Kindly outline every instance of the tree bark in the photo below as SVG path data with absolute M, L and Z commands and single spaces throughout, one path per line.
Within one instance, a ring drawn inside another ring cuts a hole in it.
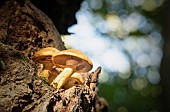
M 55 89 L 50 86 L 47 81 L 42 78 L 37 77 L 37 73 L 39 72 L 39 65 L 31 60 L 32 55 L 37 51 L 41 49 L 49 46 L 54 47 L 60 50 L 66 49 L 63 43 L 57 30 L 50 19 L 42 12 L 39 10 L 28 1 L 18 0 L 8 0 L 1 5 L 0 10 L 1 17 L 0 18 L 0 110 L 4 112 L 64 112 L 62 111 L 71 112 L 96 112 L 107 111 L 107 103 L 104 99 L 97 97 L 97 88 L 98 78 L 102 67 L 98 67 L 94 72 L 90 73 L 82 73 L 86 80 L 84 85 L 74 86 L 71 88 L 66 90 L 62 89 Z
M 0 21 L 1 30 L 0 28 L 0 40 L 5 44 L 7 44 L 20 51 L 30 58 L 34 53 L 36 51 L 42 48 L 50 46 L 55 47 L 60 50 L 64 50 L 66 48 L 65 47 L 62 41 L 58 32 L 52 22 L 44 13 L 39 10 L 28 1 L 27 2 L 23 2 L 22 0 L 18 2 L 10 0 L 6 1 L 1 7 L 0 12 L 1 16 Z
M 170 7 L 169 8 L 170 4 L 170 1 L 166 0 L 164 4 L 160 13 L 159 14 L 163 28 L 162 32 L 164 41 L 163 50 L 163 56 L 160 69 L 161 78 L 162 90 L 162 112 L 169 112 L 170 110 L 170 81 L 170 68 L 169 70 L 170 66 L 170 11 L 169 13 Z

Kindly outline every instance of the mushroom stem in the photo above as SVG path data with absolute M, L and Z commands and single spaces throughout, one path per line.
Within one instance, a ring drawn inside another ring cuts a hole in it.
M 60 74 L 63 69 L 54 67 L 53 68 L 51 71 L 51 73 L 49 77 L 48 77 L 50 85 L 54 79 Z
M 37 75 L 40 77 L 44 77 L 48 79 L 49 75 L 50 77 L 50 73 L 51 71 L 53 66 L 52 62 L 48 62 L 50 63 L 43 64 L 43 70 Z
M 39 77 L 43 77 L 48 79 L 48 78 L 50 74 L 49 70 L 42 70 L 38 75 Z
M 53 81 L 50 85 L 51 85 L 55 88 L 61 88 L 67 81 L 71 76 L 73 72 L 73 69 L 69 68 L 65 68 Z

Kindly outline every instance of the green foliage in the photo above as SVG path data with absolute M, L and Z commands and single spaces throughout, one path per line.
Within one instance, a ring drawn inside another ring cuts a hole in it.
M 134 90 L 130 85 L 130 80 L 125 80 L 121 79 L 122 80 L 122 82 L 125 84 L 121 84 L 119 80 L 120 80 L 120 78 L 118 77 L 116 77 L 116 80 L 109 84 L 99 84 L 99 96 L 101 96 L 105 98 L 108 102 L 109 104 L 109 108 L 110 112 L 112 112 L 112 110 L 117 110 L 123 107 L 124 108 L 128 110 L 128 112 L 148 112 L 152 110 L 155 110 L 160 111 L 161 108 L 159 99 L 159 95 L 153 95 L 152 91 L 149 91 L 152 89 L 158 86 L 153 85 L 149 85 L 145 88 L 140 91 Z M 143 93 L 144 91 L 145 93 L 145 94 Z

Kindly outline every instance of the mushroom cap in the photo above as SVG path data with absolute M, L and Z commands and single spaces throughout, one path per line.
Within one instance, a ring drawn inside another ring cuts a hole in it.
M 68 89 L 72 87 L 72 86 L 83 85 L 84 84 L 84 80 L 83 76 L 79 73 L 74 72 L 76 73 L 72 74 L 72 75 L 68 80 L 63 86 L 62 88 L 64 89 Z
M 41 63 L 51 62 L 52 61 L 51 58 L 53 54 L 58 52 L 60 51 L 55 48 L 51 47 L 46 47 L 48 48 L 44 48 L 41 50 L 36 52 L 32 58 L 33 61 Z
M 76 73 L 76 72 L 72 74 L 71 78 L 78 79 L 78 80 L 80 84 L 84 84 L 84 82 L 85 82 L 83 77 L 81 73 Z
M 85 54 L 78 50 L 74 49 L 67 49 L 69 50 L 65 50 L 60 52 L 53 55 L 52 60 L 52 61 L 54 65 L 62 68 L 71 68 L 75 71 L 73 72 L 87 72 L 91 70 L 93 66 L 92 62 L 91 61 Z

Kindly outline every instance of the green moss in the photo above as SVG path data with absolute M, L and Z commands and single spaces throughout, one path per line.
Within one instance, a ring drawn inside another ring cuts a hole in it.
M 48 79 L 44 77 L 40 77 L 42 81 L 43 79 L 44 83 L 49 83 L 49 80 Z
M 5 69 L 6 67 L 4 62 L 0 57 L 0 69 Z
M 53 90 L 51 86 L 47 85 L 49 86 L 45 86 L 49 89 L 48 90 L 52 91 Z
M 18 59 L 22 59 L 24 61 L 28 61 L 28 59 L 21 53 L 16 51 L 12 51 L 10 54 L 10 56 L 11 56 Z
M 47 88 L 48 88 L 48 90 L 52 91 L 53 90 L 51 86 L 49 86 L 49 80 L 46 78 L 35 76 L 34 75 L 33 80 L 42 80 L 43 85 Z
M 23 60 L 24 61 L 28 61 L 29 59 L 28 58 L 24 56 L 25 55 L 16 50 L 11 47 L 12 46 L 6 45 L 0 42 L 0 58 L 4 59 L 2 58 L 6 59 L 7 57 L 11 57 Z
M 34 80 L 41 80 L 46 84 L 50 83 L 49 82 L 49 80 L 47 78 L 43 77 L 34 76 L 33 79 Z

